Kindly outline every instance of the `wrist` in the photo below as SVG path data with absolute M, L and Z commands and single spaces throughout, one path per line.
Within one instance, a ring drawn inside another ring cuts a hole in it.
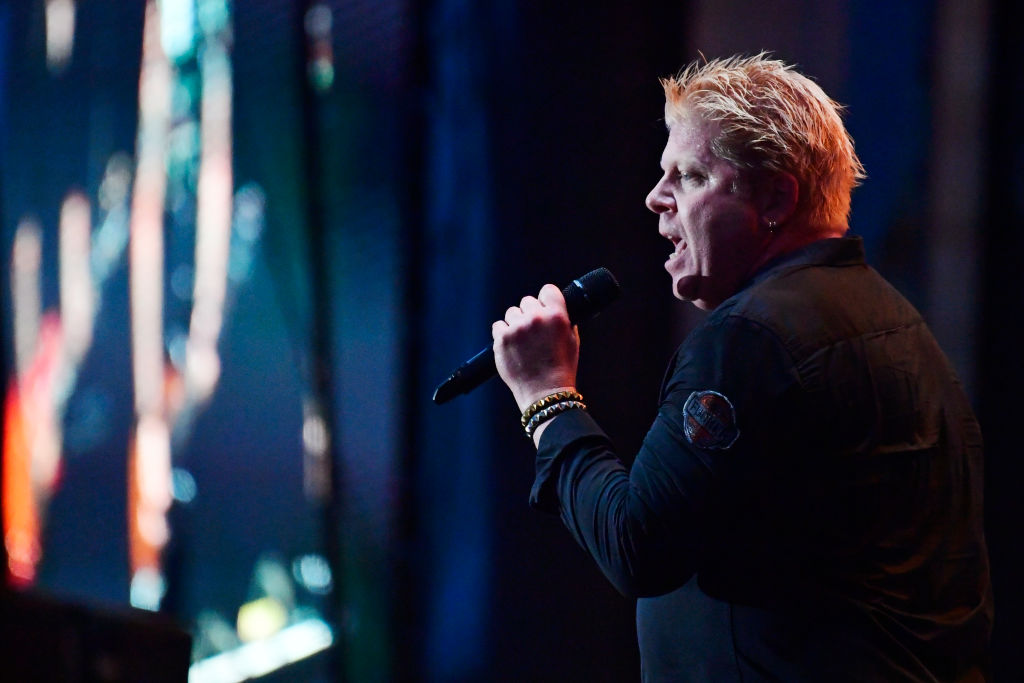
M 539 435 L 538 431 L 552 419 L 564 412 L 575 409 L 586 410 L 587 406 L 583 401 L 583 396 L 573 389 L 567 389 L 547 394 L 529 405 L 522 413 L 520 421 L 527 437 L 533 439 L 535 444 L 539 442 Z
M 558 416 L 541 424 L 535 429 L 532 435 L 532 439 L 535 447 L 539 449 L 541 436 L 547 428 Z
M 564 384 L 555 386 L 540 388 L 532 388 L 528 390 L 516 393 L 515 398 L 519 409 L 521 413 L 525 413 L 529 408 L 533 404 L 548 396 L 562 392 L 575 392 L 576 388 L 574 384 Z

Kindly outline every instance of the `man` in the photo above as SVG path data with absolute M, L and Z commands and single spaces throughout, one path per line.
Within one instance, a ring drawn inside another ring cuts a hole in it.
M 579 341 L 557 287 L 548 285 L 507 312 L 492 328 L 497 367 L 524 414 L 523 423 L 539 449 L 532 501 L 537 508 L 560 513 L 568 529 L 623 594 L 637 597 L 637 625 L 644 680 L 779 681 L 978 681 L 987 679 L 992 606 L 982 520 L 981 434 L 960 384 L 917 311 L 865 263 L 861 240 L 846 236 L 851 189 L 864 174 L 835 104 L 817 85 L 785 64 L 762 55 L 692 65 L 675 78 L 664 80 L 668 140 L 661 161 L 663 175 L 646 200 L 673 249 L 666 264 L 675 296 L 711 313 L 678 350 L 665 377 L 658 414 L 631 469 L 622 464 L 575 389 Z

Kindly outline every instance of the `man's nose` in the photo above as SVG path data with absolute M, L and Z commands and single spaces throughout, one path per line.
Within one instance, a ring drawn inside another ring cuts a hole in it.
M 662 213 L 671 209 L 670 196 L 664 189 L 664 178 L 661 178 L 647 196 L 645 203 L 649 210 L 656 213 Z

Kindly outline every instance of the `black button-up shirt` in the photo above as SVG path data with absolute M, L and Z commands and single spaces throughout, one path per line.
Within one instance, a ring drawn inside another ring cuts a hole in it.
M 572 410 L 555 418 L 541 437 L 532 505 L 560 513 L 569 530 L 623 594 L 638 597 L 637 622 L 644 681 L 744 681 L 985 680 L 992 609 L 987 556 L 982 527 L 982 446 L 979 428 L 955 374 L 917 311 L 865 262 L 859 238 L 824 239 L 766 265 L 741 291 L 715 309 L 676 352 L 665 377 L 658 414 L 630 470 L 616 456 L 607 437 L 586 413 Z

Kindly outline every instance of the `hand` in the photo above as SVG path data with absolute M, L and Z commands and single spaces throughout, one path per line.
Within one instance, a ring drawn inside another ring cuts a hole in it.
M 521 411 L 540 398 L 557 391 L 575 388 L 580 341 L 577 329 L 570 323 L 563 295 L 556 286 L 548 284 L 541 289 L 537 298 L 524 296 L 518 307 L 509 307 L 504 318 L 491 324 L 496 367 L 500 377 L 510 388 Z

